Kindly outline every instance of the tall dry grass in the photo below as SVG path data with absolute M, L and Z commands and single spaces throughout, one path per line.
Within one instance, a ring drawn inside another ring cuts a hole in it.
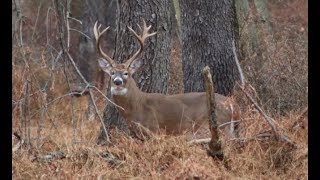
M 99 177 L 120 179 L 125 178 L 170 179 L 200 178 L 245 179 L 291 179 L 294 177 L 298 179 L 307 179 L 308 165 L 307 130 L 303 129 L 288 131 L 293 124 L 298 114 L 291 114 L 291 118 L 287 117 L 281 119 L 278 124 L 285 132 L 289 137 L 299 145 L 298 149 L 270 140 L 253 138 L 256 134 L 261 132 L 268 128 L 260 114 L 252 110 L 246 110 L 241 126 L 240 135 L 243 141 L 242 144 L 235 140 L 227 141 L 224 136 L 221 137 L 225 158 L 228 164 L 228 168 L 220 161 L 212 159 L 206 152 L 207 147 L 202 145 L 189 145 L 186 140 L 186 136 L 167 136 L 163 134 L 157 135 L 144 143 L 115 132 L 113 136 L 114 145 L 109 147 L 99 146 L 96 145 L 96 140 L 99 124 L 97 121 L 87 121 L 82 124 L 82 141 L 75 143 L 70 140 L 73 139 L 72 131 L 72 127 L 61 122 L 56 122 L 59 129 L 49 128 L 44 132 L 42 141 L 29 148 L 23 148 L 13 154 L 13 175 L 15 179 L 26 179 L 55 177 L 62 178 L 95 178 Z M 64 158 L 56 157 L 48 158 L 53 153 L 61 150 L 64 154 Z
M 306 1 L 293 0 L 293 1 L 276 2 L 275 4 L 269 3 L 270 15 L 270 30 L 267 23 L 251 14 L 244 18 L 245 22 L 240 25 L 240 48 L 243 60 L 241 62 L 244 74 L 248 81 L 255 89 L 260 99 L 261 106 L 269 113 L 274 116 L 279 117 L 291 111 L 303 110 L 307 106 L 308 98 L 308 35 L 308 26 Z M 252 49 L 246 48 L 253 37 L 252 33 L 252 23 L 255 26 L 256 34 L 258 38 L 253 45 Z

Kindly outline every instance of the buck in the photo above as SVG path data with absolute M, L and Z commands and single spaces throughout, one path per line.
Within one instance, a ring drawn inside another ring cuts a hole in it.
M 100 67 L 111 77 L 111 93 L 113 102 L 118 105 L 117 109 L 120 114 L 127 122 L 130 128 L 133 123 L 138 123 L 153 132 L 159 132 L 159 130 L 163 130 L 168 134 L 180 134 L 186 131 L 195 131 L 204 126 L 208 129 L 208 110 L 205 92 L 196 92 L 171 95 L 167 95 L 156 93 L 147 93 L 140 91 L 131 75 L 138 71 L 142 63 L 138 58 L 142 53 L 144 49 L 144 44 L 146 39 L 156 34 L 156 32 L 150 33 L 149 32 L 151 25 L 147 27 L 146 23 L 144 20 L 142 28 L 138 25 L 142 33 L 139 35 L 130 27 L 128 27 L 140 44 L 139 48 L 135 54 L 124 63 L 120 64 L 115 62 L 110 56 L 103 52 L 101 45 L 101 36 L 107 31 L 109 27 L 106 28 L 100 32 L 101 24 L 98 28 L 96 22 L 93 29 L 96 41 L 97 50 L 102 57 L 98 60 Z M 215 93 L 216 107 L 217 125 L 224 126 L 225 132 L 234 137 L 233 129 L 231 121 L 235 120 L 239 120 L 239 109 L 238 105 L 232 102 L 228 97 Z

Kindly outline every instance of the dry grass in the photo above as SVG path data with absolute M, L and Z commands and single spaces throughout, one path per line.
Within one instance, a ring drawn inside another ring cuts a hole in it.
M 222 135 L 223 149 L 230 168 L 226 168 L 222 162 L 213 159 L 207 155 L 206 151 L 207 147 L 200 145 L 187 145 L 186 136 L 168 136 L 161 134 L 143 143 L 139 141 L 129 138 L 122 134 L 114 133 L 114 143 L 111 147 L 99 146 L 96 145 L 96 140 L 99 130 L 99 125 L 98 121 L 85 121 L 77 126 L 83 126 L 77 132 L 77 142 L 71 142 L 75 137 L 72 132 L 73 128 L 68 122 L 56 121 L 57 129 L 50 127 L 50 123 L 47 123 L 46 127 L 43 131 L 42 138 L 32 143 L 32 147 L 25 146 L 13 154 L 13 173 L 14 179 L 31 179 L 43 177 L 90 178 L 103 177 L 122 178 L 173 179 L 198 178 L 245 179 L 290 179 L 295 176 L 298 179 L 306 179 L 308 170 L 308 152 L 307 141 L 308 135 L 306 129 L 301 129 L 288 131 L 295 121 L 298 114 L 292 113 L 290 117 L 284 117 L 277 121 L 280 128 L 293 140 L 299 145 L 298 149 L 270 140 L 249 139 L 268 128 L 260 115 L 253 110 L 247 110 L 244 114 L 241 126 L 240 137 L 248 140 L 242 145 L 235 141 L 227 141 Z M 62 159 L 57 158 L 49 159 L 45 159 L 45 155 L 62 150 L 66 157 Z M 36 134 L 36 127 L 32 127 L 31 132 Z
M 250 16 L 246 20 L 244 24 L 240 26 L 242 29 L 240 33 L 240 46 L 243 57 L 241 64 L 247 80 L 256 90 L 261 100 L 261 105 L 271 114 L 278 117 L 286 114 L 287 112 L 301 110 L 307 105 L 308 89 L 308 53 L 307 49 L 308 45 L 308 38 L 307 34 L 308 30 L 306 1 L 292 0 L 288 1 L 279 2 L 276 5 L 271 3 L 269 5 L 272 31 L 269 31 L 266 24 L 260 22 Z M 252 22 L 256 22 L 256 31 L 259 38 L 254 47 L 257 49 L 253 50 L 245 48 L 251 38 L 250 31 Z M 298 12 L 294 14 L 288 12 Z

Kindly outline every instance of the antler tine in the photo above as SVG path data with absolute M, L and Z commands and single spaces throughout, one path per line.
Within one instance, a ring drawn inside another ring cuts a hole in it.
M 150 34 L 148 31 L 150 30 L 151 26 L 151 25 L 148 27 L 147 28 L 145 20 L 143 18 L 143 30 L 139 24 L 138 26 L 142 32 L 142 35 L 138 35 L 132 28 L 128 26 L 128 28 L 134 35 L 138 40 L 140 45 L 140 47 L 136 53 L 129 59 L 126 62 L 126 66 L 129 67 L 134 60 L 138 58 L 139 54 L 140 56 L 144 49 L 144 43 L 145 39 L 152 36 L 156 34 L 156 32 L 154 32 Z
M 112 65 L 113 65 L 115 61 L 105 53 L 103 51 L 101 45 L 101 38 L 102 34 L 106 32 L 109 28 L 109 26 L 101 31 L 100 32 L 101 24 L 97 27 L 97 25 L 98 21 L 97 20 L 94 26 L 93 31 L 95 36 L 96 42 L 96 46 L 99 53 Z
M 149 34 L 148 30 L 149 31 L 151 27 L 151 25 L 147 26 L 145 21 L 143 18 L 143 34 L 142 34 L 145 40 L 148 36 L 149 37 L 152 36 L 156 34 L 156 32 L 154 32 L 150 34 Z
M 142 29 L 141 26 L 137 23 L 137 25 L 141 33 Z

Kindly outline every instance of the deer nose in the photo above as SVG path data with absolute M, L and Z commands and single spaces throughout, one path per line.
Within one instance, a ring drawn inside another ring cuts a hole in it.
M 114 79 L 114 84 L 118 86 L 121 85 L 122 85 L 123 81 L 121 80 L 123 79 L 117 78 Z

